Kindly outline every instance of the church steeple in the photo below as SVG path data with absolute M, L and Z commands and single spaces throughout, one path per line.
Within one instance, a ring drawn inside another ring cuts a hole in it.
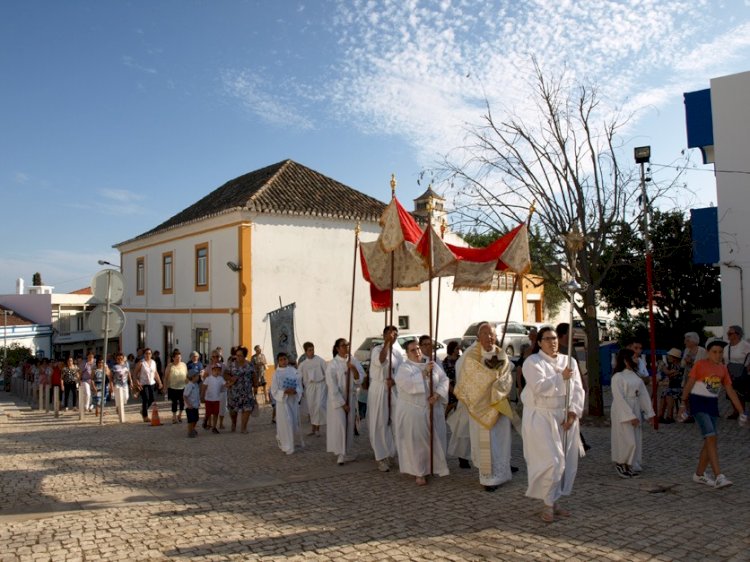
M 445 203 L 445 199 L 433 191 L 431 185 L 424 193 L 414 200 L 414 215 L 419 218 L 426 221 L 428 217 L 428 203 L 430 203 L 433 211 L 433 220 L 434 224 L 439 224 L 446 218 Z

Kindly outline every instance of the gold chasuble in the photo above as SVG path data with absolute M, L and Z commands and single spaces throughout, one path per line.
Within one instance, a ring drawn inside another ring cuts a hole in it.
M 513 383 L 509 361 L 504 351 L 496 346 L 489 352 L 483 350 L 480 344 L 476 343 L 467 350 L 462 365 L 459 380 L 453 393 L 463 402 L 472 418 L 481 426 L 479 433 L 480 451 L 480 473 L 491 473 L 491 456 L 490 431 L 496 423 L 500 415 L 506 415 L 515 426 L 517 419 L 508 399 Z

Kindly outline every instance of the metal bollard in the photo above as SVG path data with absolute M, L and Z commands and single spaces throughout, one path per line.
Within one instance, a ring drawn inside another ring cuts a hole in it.
M 53 389 L 53 396 L 54 418 L 58 418 L 60 414 L 60 388 L 56 385 Z
M 36 396 L 38 404 L 38 409 L 41 413 L 45 408 L 44 403 L 44 390 L 45 386 L 37 383 L 36 388 Z
M 50 385 L 40 385 L 40 389 L 44 406 L 45 413 L 49 413 L 50 409 L 50 402 L 49 398 L 50 392 Z
M 115 396 L 118 415 L 120 423 L 125 423 L 125 399 L 128 392 L 127 388 L 115 386 L 115 390 L 116 396 Z
M 78 403 L 79 417 L 79 421 L 83 421 L 84 417 L 84 411 L 85 395 L 84 384 L 86 383 L 80 382 L 78 389 Z

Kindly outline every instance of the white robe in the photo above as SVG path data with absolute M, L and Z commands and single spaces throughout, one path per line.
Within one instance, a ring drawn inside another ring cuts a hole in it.
M 286 367 L 275 370 L 270 392 L 276 401 L 276 429 L 277 443 L 280 449 L 287 454 L 293 454 L 295 447 L 295 437 L 300 445 L 302 445 L 300 426 L 299 402 L 303 394 L 302 380 L 296 369 L 292 367 Z M 296 394 L 285 394 L 284 383 L 285 379 L 294 379 L 296 383 Z
M 546 505 L 553 505 L 560 497 L 571 493 L 577 469 L 579 456 L 583 455 L 579 429 L 579 420 L 582 414 L 585 396 L 576 360 L 572 362 L 573 375 L 569 380 L 569 399 L 568 410 L 576 414 L 577 418 L 567 432 L 567 440 L 563 438 L 565 432 L 561 425 L 566 416 L 565 407 L 566 383 L 561 375 L 567 365 L 568 357 L 561 354 L 554 358 L 541 351 L 529 356 L 524 362 L 522 370 L 526 385 L 521 395 L 523 406 L 522 432 L 524 455 L 528 471 L 528 485 L 526 496 L 544 500 Z M 564 441 L 568 447 L 564 451 Z
M 400 472 L 416 476 L 430 475 L 430 440 L 429 417 L 430 410 L 428 402 L 429 380 L 422 375 L 427 365 L 406 360 L 399 368 L 395 376 L 396 385 L 398 389 L 399 401 L 395 414 L 396 438 Z M 441 397 L 433 406 L 433 473 L 442 476 L 448 475 L 449 471 L 446 460 L 446 430 L 444 410 L 448 400 L 449 380 L 441 368 L 435 365 L 432 374 L 433 391 Z
M 379 356 L 384 345 L 379 345 L 372 350 L 369 376 L 370 380 L 367 411 L 368 431 L 371 445 L 377 461 L 396 456 L 396 446 L 394 434 L 396 399 L 395 385 L 391 390 L 391 414 L 389 423 L 388 390 L 386 384 L 387 375 L 390 362 L 388 356 L 383 364 L 380 363 Z M 394 375 L 404 360 L 399 347 L 396 343 L 391 351 L 392 363 L 392 371 Z
M 352 364 L 357 370 L 360 378 L 356 381 L 351 374 L 348 403 L 350 408 L 347 425 L 347 416 L 343 408 L 346 403 L 346 393 L 347 365 L 346 360 L 337 355 L 328 364 L 326 371 L 326 381 L 328 390 L 327 403 L 327 426 L 326 437 L 327 451 L 339 455 L 349 456 L 353 443 L 357 401 L 356 392 L 358 386 L 365 376 L 360 363 L 352 357 Z
M 613 374 L 611 385 L 612 394 L 611 419 L 611 449 L 612 459 L 616 464 L 628 464 L 635 470 L 642 470 L 642 427 L 640 423 L 637 427 L 630 424 L 633 419 L 651 418 L 655 415 L 648 392 L 642 379 L 630 369 Z
M 471 459 L 471 445 L 469 425 L 470 416 L 468 410 L 463 402 L 459 401 L 456 406 L 449 415 L 446 422 L 451 431 L 450 439 L 448 445 L 448 455 L 465 459 Z M 460 378 L 460 369 L 462 365 L 463 354 L 458 360 L 456 366 L 456 386 Z
M 300 364 L 299 371 L 302 377 L 304 388 L 304 393 L 307 405 L 309 411 L 311 424 L 316 426 L 320 426 L 326 424 L 326 413 L 327 391 L 326 380 L 325 376 L 326 372 L 326 362 L 320 357 L 315 355 L 311 358 L 307 358 Z

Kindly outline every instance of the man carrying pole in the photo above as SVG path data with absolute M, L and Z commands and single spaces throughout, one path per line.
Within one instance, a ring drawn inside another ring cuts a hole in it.
M 389 416 L 395 403 L 393 374 L 397 371 L 403 361 L 400 347 L 397 342 L 398 330 L 395 326 L 390 325 L 385 327 L 383 331 L 383 344 L 376 346 L 371 352 L 369 377 L 370 383 L 368 394 L 368 408 L 367 412 L 369 437 L 378 468 L 382 473 L 390 470 L 393 459 L 396 455 L 396 448 L 394 436 L 394 428 Z

